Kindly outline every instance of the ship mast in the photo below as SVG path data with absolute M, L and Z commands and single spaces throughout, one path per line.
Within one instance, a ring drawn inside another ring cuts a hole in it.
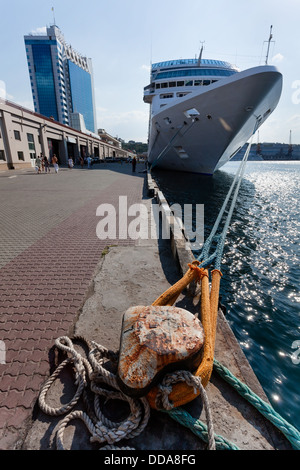
M 203 45 L 205 41 L 200 41 L 202 45 L 201 48 L 200 53 L 198 59 L 198 65 L 200 68 L 201 62 L 203 51 Z
M 267 52 L 266 56 L 265 65 L 269 64 L 268 63 L 268 59 L 270 47 L 270 44 L 273 37 L 272 34 L 272 30 L 273 26 L 271 24 L 270 30 L 270 34 L 269 38 L 267 42 L 268 42 Z

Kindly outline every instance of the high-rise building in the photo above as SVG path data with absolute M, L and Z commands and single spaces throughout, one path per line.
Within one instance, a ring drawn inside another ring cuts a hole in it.
M 28 35 L 24 36 L 25 45 L 28 65 L 35 112 L 54 119 L 64 124 L 77 128 L 79 124 L 83 127 L 83 118 L 86 130 L 96 133 L 97 129 L 94 94 L 92 63 L 91 59 L 84 57 L 67 44 L 61 31 L 56 25 L 51 25 L 45 35 Z

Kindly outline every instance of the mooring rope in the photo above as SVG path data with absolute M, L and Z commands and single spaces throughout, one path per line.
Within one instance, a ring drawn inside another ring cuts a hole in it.
M 57 339 L 55 342 L 56 347 L 70 354 L 70 357 L 60 364 L 42 388 L 38 400 L 41 410 L 47 414 L 54 416 L 62 415 L 73 409 L 88 386 L 94 395 L 94 409 L 91 413 L 87 405 L 88 412 L 84 412 L 80 410 L 73 410 L 59 423 L 56 438 L 56 445 L 58 450 L 65 450 L 63 439 L 65 429 L 69 422 L 74 419 L 80 419 L 84 422 L 92 436 L 91 439 L 92 442 L 106 443 L 111 445 L 123 439 L 128 439 L 140 434 L 145 428 L 148 422 L 150 415 L 150 407 L 146 398 L 134 399 L 124 395 L 120 390 L 117 383 L 115 375 L 104 367 L 105 360 L 115 363 L 118 356 L 115 352 L 109 350 L 94 342 L 90 343 L 81 337 L 75 337 L 74 340 L 81 340 L 89 347 L 88 359 L 84 358 L 81 354 L 76 351 L 72 340 L 65 336 Z M 56 379 L 61 371 L 68 363 L 72 363 L 75 370 L 75 382 L 78 386 L 76 393 L 69 403 L 59 408 L 52 407 L 46 403 L 45 399 L 51 385 Z M 99 400 L 99 396 L 127 401 L 130 407 L 130 414 L 126 419 L 118 423 L 110 421 L 102 413 Z M 113 387 L 112 391 L 105 388 L 105 386 Z M 86 405 L 86 400 L 84 396 L 83 398 Z
M 71 420 L 78 419 L 83 421 L 91 435 L 90 442 L 107 443 L 99 450 L 116 449 L 127 450 L 133 448 L 127 447 L 114 447 L 115 443 L 124 439 L 128 439 L 138 436 L 147 426 L 150 416 L 150 406 L 148 400 L 144 397 L 133 399 L 120 391 L 115 374 L 104 367 L 105 360 L 116 363 L 118 359 L 118 353 L 113 352 L 94 342 L 90 342 L 78 336 L 71 340 L 68 336 L 58 337 L 55 343 L 56 347 L 69 355 L 55 370 L 41 389 L 38 401 L 41 410 L 46 414 L 53 416 L 59 416 L 68 413 L 58 424 L 56 436 L 56 446 L 58 450 L 65 450 L 64 437 L 65 429 Z M 164 408 L 171 410 L 173 405 L 167 399 L 173 384 L 184 380 L 200 391 L 203 400 L 207 421 L 207 429 L 204 439 L 208 441 L 209 450 L 215 450 L 216 446 L 209 403 L 208 398 L 199 378 L 186 371 L 178 371 L 173 374 L 166 375 L 160 386 L 160 402 Z M 53 407 L 46 403 L 46 397 L 50 388 L 61 372 L 68 364 L 72 364 L 75 371 L 75 382 L 77 389 L 72 399 L 66 404 L 60 407 Z M 124 420 L 117 423 L 108 419 L 102 411 L 99 398 L 101 396 L 110 399 L 118 399 L 128 402 L 130 409 L 130 415 Z M 73 342 L 77 340 L 84 342 L 88 349 L 88 359 L 76 351 Z M 86 394 L 88 387 L 94 396 L 94 410 L 90 407 Z M 81 396 L 86 407 L 86 411 L 74 410 Z
M 207 441 L 209 445 L 209 450 L 216 450 L 215 438 L 211 413 L 210 406 L 206 392 L 201 382 L 201 378 L 199 376 L 195 376 L 188 371 L 180 370 L 181 371 L 176 371 L 171 374 L 167 374 L 159 386 L 159 392 L 156 398 L 158 407 L 156 408 L 161 409 L 159 405 L 161 402 L 163 405 L 163 411 L 165 410 L 170 411 L 174 409 L 174 405 L 169 401 L 168 396 L 172 390 L 172 385 L 179 382 L 186 382 L 189 386 L 193 387 L 196 394 L 196 390 L 199 390 L 205 410 L 207 423 L 206 432 L 204 439 L 204 441 Z M 174 416 L 177 416 L 176 412 Z M 173 417 L 172 412 L 171 415 Z
M 203 245 L 201 252 L 197 259 L 197 260 L 201 262 L 201 267 L 205 267 L 211 264 L 214 259 L 216 259 L 215 264 L 215 268 L 219 270 L 221 269 L 221 264 L 224 246 L 229 226 L 235 206 L 241 183 L 243 178 L 251 147 L 254 135 L 258 125 L 258 121 L 256 121 L 254 129 L 245 153 L 228 192 L 211 231 L 204 244 Z M 218 237 L 217 247 L 214 252 L 209 257 L 209 252 L 211 248 L 211 245 L 218 229 L 235 186 L 235 189 L 226 218 L 222 232 Z
M 223 379 L 228 383 L 243 397 L 250 403 L 265 417 L 277 427 L 286 437 L 292 445 L 295 450 L 300 450 L 300 432 L 277 413 L 271 405 L 264 401 L 257 395 L 245 384 L 238 379 L 224 366 L 214 358 L 214 368 Z
M 202 440 L 207 443 L 209 439 L 207 427 L 202 421 L 191 416 L 186 410 L 181 407 L 178 407 L 171 410 L 165 411 L 174 420 L 187 428 L 191 431 Z M 214 434 L 215 446 L 216 450 L 240 450 L 238 446 L 221 436 L 217 434 Z
M 242 382 L 236 377 L 223 365 L 214 358 L 214 370 L 242 396 L 246 400 L 253 406 L 279 430 L 282 432 L 295 450 L 300 450 L 300 432 L 280 415 L 274 409 L 271 405 L 263 400 L 250 389 L 246 384 Z M 165 411 L 174 419 L 174 420 L 186 427 L 206 442 L 208 442 L 208 435 L 207 426 L 198 419 L 192 417 L 185 409 L 179 407 Z M 214 435 L 216 450 L 240 450 L 236 445 L 223 437 L 216 434 Z
M 113 445 L 123 439 L 128 439 L 138 436 L 147 426 L 150 416 L 150 407 L 146 398 L 133 399 L 120 391 L 115 375 L 104 367 L 105 359 L 112 362 L 116 362 L 118 358 L 118 353 L 113 352 L 94 342 L 88 342 L 82 337 L 76 337 L 72 340 L 80 340 L 86 343 L 89 349 L 88 360 L 76 351 L 71 339 L 65 336 L 58 338 L 55 342 L 56 347 L 70 354 L 55 370 L 41 389 L 38 402 L 41 409 L 46 415 L 57 416 L 67 414 L 58 424 L 56 438 L 56 446 L 58 450 L 65 450 L 64 435 L 67 426 L 73 419 L 79 419 L 83 421 L 91 435 L 90 442 L 107 443 L 100 450 L 116 449 L 121 450 L 136 450 L 131 447 L 117 447 Z M 170 417 L 190 430 L 208 444 L 209 450 L 239 450 L 238 446 L 219 435 L 214 433 L 210 407 L 207 395 L 200 378 L 187 371 L 179 371 L 166 375 L 159 386 L 159 392 L 157 397 L 160 411 L 167 413 Z M 272 406 L 264 401 L 258 396 L 245 384 L 238 379 L 224 366 L 214 358 L 214 370 L 242 396 L 278 429 L 284 434 L 294 449 L 300 450 L 300 432 L 277 413 Z M 168 397 L 172 390 L 172 385 L 180 381 L 184 381 L 189 385 L 200 391 L 206 415 L 207 425 L 190 415 L 186 410 L 181 407 L 174 408 Z M 57 408 L 46 404 L 46 396 L 51 386 L 67 364 L 73 364 L 75 371 L 75 382 L 77 389 L 72 399 L 66 404 Z M 128 402 L 130 409 L 130 414 L 126 419 L 119 423 L 114 422 L 105 417 L 100 405 L 100 396 L 110 399 L 116 399 Z M 91 409 L 85 394 L 89 385 L 94 397 L 94 409 Z M 87 411 L 73 409 L 82 396 Z M 108 385 L 109 389 L 104 387 Z

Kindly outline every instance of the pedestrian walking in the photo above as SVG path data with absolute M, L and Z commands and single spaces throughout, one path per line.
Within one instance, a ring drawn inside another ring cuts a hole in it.
M 45 173 L 47 173 L 47 170 L 50 174 L 50 165 L 48 160 L 46 156 L 44 156 L 44 163 Z
M 84 166 L 84 161 L 83 157 L 80 157 L 80 163 L 82 169 Z
M 39 156 L 36 157 L 35 166 L 36 171 L 37 175 L 39 173 L 41 173 L 41 160 Z
M 133 157 L 132 162 L 132 172 L 135 172 L 136 166 L 136 157 Z
M 72 169 L 74 165 L 73 159 L 70 157 L 68 160 L 68 165 L 70 169 Z
M 58 165 L 58 160 L 55 154 L 54 154 L 52 158 L 52 162 L 55 170 L 55 173 L 58 173 L 59 166 Z
M 91 168 L 91 162 L 92 160 L 90 156 L 88 156 L 87 159 L 88 164 L 88 168 Z
M 43 173 L 45 168 L 44 165 L 44 158 L 42 153 L 40 154 L 41 166 L 41 170 Z

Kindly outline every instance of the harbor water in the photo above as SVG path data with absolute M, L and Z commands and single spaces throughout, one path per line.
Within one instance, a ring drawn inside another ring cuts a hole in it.
M 222 261 L 221 300 L 226 309 L 226 317 L 239 343 L 275 410 L 290 423 L 300 430 L 300 312 L 299 271 L 300 252 L 299 247 L 300 219 L 299 207 L 300 195 L 300 162 L 248 161 L 244 176 L 226 240 Z M 204 204 L 204 239 L 208 236 L 230 187 L 240 162 L 234 161 L 227 164 L 210 177 L 186 173 L 170 172 L 154 169 L 153 176 L 170 204 Z M 201 246 L 192 246 L 196 258 L 200 254 Z M 185 225 L 195 224 L 195 220 L 184 220 Z

